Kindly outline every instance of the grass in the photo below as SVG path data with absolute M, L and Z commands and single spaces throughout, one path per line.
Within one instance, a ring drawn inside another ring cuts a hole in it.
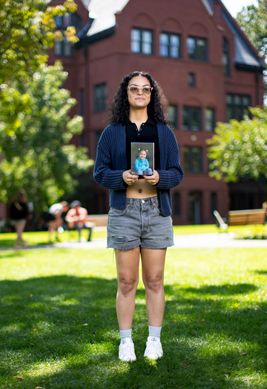
M 177 235 L 201 234 L 204 233 L 218 233 L 218 228 L 214 225 L 190 225 L 188 226 L 174 226 L 174 234 Z M 264 234 L 266 239 L 267 235 L 267 225 L 265 226 L 239 226 L 229 227 L 228 232 L 233 232 L 238 236 L 242 238 L 251 238 L 256 235 Z M 42 246 L 49 245 L 48 238 L 48 234 L 45 230 L 41 232 L 25 232 L 23 236 L 30 246 Z M 0 247 L 13 247 L 15 242 L 16 237 L 16 233 L 0 233 Z M 59 235 L 61 241 L 78 241 L 78 234 L 76 231 L 68 232 L 70 231 L 65 231 Z M 92 240 L 97 239 L 106 238 L 106 230 L 94 229 L 93 231 Z M 82 237 L 86 240 L 88 236 L 88 231 L 84 230 L 82 232 Z
M 267 351 L 266 347 L 267 327 L 267 288 L 266 249 L 168 249 L 165 277 L 166 307 L 162 336 L 164 357 L 156 362 L 144 360 L 143 355 L 147 333 L 147 318 L 145 306 L 145 293 L 141 281 L 138 286 L 133 331 L 137 357 L 137 361 L 130 364 L 120 362 L 117 358 L 119 339 L 115 309 L 116 281 L 115 261 L 112 250 L 68 250 L 47 248 L 21 251 L 0 251 L 0 300 L 1 306 L 0 327 L 0 389 L 15 388 L 32 389 L 38 387 L 49 389 L 77 389 L 84 388 L 105 389 L 144 388 L 207 389 L 267 389 Z

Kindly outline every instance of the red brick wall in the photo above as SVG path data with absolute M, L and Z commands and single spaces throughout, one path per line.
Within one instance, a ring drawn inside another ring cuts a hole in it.
M 181 163 L 183 167 L 183 146 L 203 146 L 203 173 L 186 173 L 183 182 L 173 192 L 178 191 L 180 195 L 181 216 L 174 215 L 174 224 L 187 224 L 189 208 L 188 196 L 190 192 L 200 192 L 201 223 L 214 223 L 214 218 L 211 213 L 210 197 L 212 192 L 217 192 L 217 208 L 222 216 L 226 216 L 229 205 L 229 193 L 228 186 L 223 182 L 219 182 L 208 176 L 208 163 L 205 155 L 206 145 L 206 139 L 213 135 L 203 130 L 199 132 L 182 131 L 182 112 L 183 104 L 202 107 L 202 124 L 204 128 L 204 116 L 205 108 L 216 108 L 216 121 L 226 121 L 225 93 L 250 94 L 252 105 L 261 104 L 263 96 L 263 81 L 261 75 L 258 88 L 255 73 L 237 70 L 234 65 L 235 47 L 234 37 L 221 15 L 220 4 L 214 4 L 214 18 L 209 14 L 200 0 L 186 0 L 182 1 L 172 0 L 165 1 L 161 0 L 131 0 L 122 11 L 116 15 L 117 29 L 113 36 L 86 47 L 86 49 L 75 50 L 73 58 L 61 58 L 65 68 L 69 73 L 69 77 L 65 84 L 66 88 L 70 89 L 73 97 L 77 99 L 81 88 L 85 90 L 84 139 L 91 157 L 95 158 L 95 131 L 100 131 L 104 129 L 107 119 L 107 112 L 94 113 L 93 104 L 93 89 L 94 85 L 104 82 L 108 84 L 108 102 L 110 103 L 121 79 L 124 75 L 136 70 L 148 71 L 160 84 L 169 103 L 178 105 L 178 130 L 174 131 L 180 147 Z M 154 33 L 154 55 L 147 55 L 131 53 L 131 27 L 150 28 Z M 163 31 L 181 34 L 182 40 L 182 59 L 176 59 L 159 56 L 159 35 Z M 186 39 L 190 35 L 208 38 L 208 63 L 189 60 L 187 56 Z M 231 53 L 231 76 L 225 78 L 223 74 L 222 55 L 223 35 L 229 40 Z M 89 212 L 91 207 L 94 213 L 106 211 L 107 205 L 103 199 L 98 203 L 88 204 Z M 196 88 L 189 87 L 187 83 L 188 72 L 196 73 Z M 93 183 L 91 190 L 96 197 L 108 191 Z M 84 10 L 79 6 L 80 16 L 84 15 Z M 80 113 L 77 105 L 72 113 Z M 55 60 L 51 54 L 50 61 Z M 75 143 L 80 143 L 77 137 Z

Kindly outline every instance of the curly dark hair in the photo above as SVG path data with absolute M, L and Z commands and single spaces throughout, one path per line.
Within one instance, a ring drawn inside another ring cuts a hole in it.
M 125 76 L 124 76 L 121 82 L 115 95 L 110 109 L 109 122 L 112 123 L 122 123 L 126 121 L 129 116 L 129 105 L 127 93 L 127 87 L 130 80 L 134 77 L 139 76 L 146 77 L 150 81 L 151 87 L 153 87 L 151 94 L 151 99 L 149 104 L 147 108 L 148 112 L 148 116 L 156 122 L 159 123 L 168 124 L 163 111 L 163 107 L 166 103 L 166 100 L 163 94 L 162 90 L 158 84 L 148 73 L 140 71 L 135 71 Z

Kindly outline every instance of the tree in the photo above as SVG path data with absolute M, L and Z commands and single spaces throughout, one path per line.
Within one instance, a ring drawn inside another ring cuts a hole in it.
M 251 178 L 255 180 L 262 178 L 267 178 L 267 107 L 262 108 L 249 108 L 254 116 L 253 119 L 246 118 L 240 122 L 232 119 L 229 124 L 223 123 L 218 123 L 213 137 L 206 142 L 211 146 L 208 149 L 208 157 L 211 161 L 210 166 L 210 176 L 214 177 L 218 180 L 223 179 L 227 182 L 235 182 L 243 178 Z
M 0 0 L 0 39 L 1 43 L 0 50 L 0 108 L 2 119 L 5 123 L 9 123 L 9 126 L 5 127 L 6 131 L 16 129 L 19 122 L 18 118 L 21 111 L 28 108 L 29 97 L 26 90 L 22 93 L 10 86 L 15 81 L 19 84 L 23 84 L 27 83 L 37 69 L 48 60 L 47 49 L 52 47 L 55 40 L 64 38 L 61 32 L 57 30 L 54 20 L 54 16 L 75 12 L 77 6 L 73 0 L 66 0 L 63 5 L 58 5 L 54 7 L 47 6 L 46 1 L 42 0 L 19 0 L 15 2 L 12 0 Z M 76 32 L 74 27 L 68 27 L 64 34 L 73 43 L 77 42 Z M 12 107 L 12 112 L 5 108 L 11 103 Z M 6 91 L 9 87 L 10 89 L 8 95 Z
M 242 11 L 237 14 L 237 21 L 255 47 L 259 52 L 265 60 L 266 64 L 267 56 L 267 0 L 258 0 L 258 6 L 254 5 L 250 5 L 242 8 Z M 267 72 L 264 70 L 265 92 L 267 94 Z
M 250 5 L 246 7 L 243 7 L 242 11 L 237 14 L 237 20 L 239 24 L 244 30 L 251 41 L 254 44 L 258 51 L 262 53 L 266 59 L 267 53 L 267 0 L 258 0 L 258 6 L 254 5 Z
M 2 121 L 0 128 L 0 154 L 3 158 L 0 164 L 0 201 L 6 202 L 22 186 L 27 192 L 29 197 L 33 202 L 37 215 L 50 204 L 55 201 L 65 193 L 71 193 L 77 183 L 73 178 L 88 170 L 94 162 L 87 157 L 87 149 L 68 144 L 74 135 L 82 133 L 83 125 L 82 117 L 76 116 L 71 119 L 67 116 L 69 111 L 75 104 L 76 100 L 70 97 L 70 92 L 61 87 L 67 75 L 58 61 L 54 66 L 41 65 L 38 71 L 33 74 L 33 78 L 23 85 L 16 81 L 12 83 L 10 88 L 3 89 L 4 97 L 8 102 L 10 91 L 13 87 L 12 97 L 17 92 L 23 96 L 27 91 L 28 100 L 27 109 L 21 110 L 18 118 L 19 124 L 11 131 L 10 124 Z M 12 98 L 10 104 L 5 108 L 4 117 L 8 110 L 12 113 Z M 0 123 L 2 113 L 0 111 Z
M 73 0 L 66 0 L 63 5 L 58 5 L 54 7 L 48 6 L 44 0 L 19 0 L 15 2 L 12 0 L 0 0 L 0 23 L 1 27 L 0 34 L 1 45 L 0 50 L 0 84 L 8 84 L 14 80 L 22 82 L 34 73 L 39 66 L 47 61 L 47 49 L 52 47 L 55 39 L 63 39 L 62 33 L 56 29 L 54 18 L 57 14 L 61 16 L 67 13 L 74 13 L 77 7 Z M 68 39 L 73 43 L 77 41 L 75 28 L 69 27 L 65 33 Z

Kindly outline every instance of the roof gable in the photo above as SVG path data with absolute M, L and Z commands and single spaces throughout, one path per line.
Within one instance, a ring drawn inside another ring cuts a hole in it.
M 83 32 L 83 36 L 80 36 L 80 39 L 85 38 L 87 43 L 89 44 L 108 37 L 114 34 L 116 26 L 116 12 L 121 12 L 129 2 L 135 0 L 82 0 L 85 6 L 88 5 L 89 15 L 91 22 Z M 263 70 L 265 67 L 264 63 L 258 56 L 256 50 L 253 49 L 245 35 L 220 0 L 200 0 L 204 6 L 208 14 L 214 19 L 213 10 L 213 4 L 216 3 L 221 6 L 221 13 L 228 27 L 234 36 L 235 44 L 235 54 L 236 52 L 235 62 L 236 66 L 240 68 L 255 70 Z M 145 10 L 146 4 L 144 1 L 143 4 Z M 156 1 L 165 1 L 163 0 L 153 0 Z
M 254 69 L 259 68 L 262 70 L 265 68 L 264 63 L 255 53 L 253 49 L 251 48 L 249 42 L 245 38 L 244 34 L 241 29 L 231 16 L 226 9 L 223 9 L 222 12 L 223 17 L 229 28 L 232 33 L 233 33 L 235 41 L 235 63 L 237 67 L 246 68 L 250 68 Z
M 93 35 L 109 29 L 116 25 L 116 20 L 115 13 L 122 11 L 122 10 L 130 0 L 91 0 L 88 7 L 89 11 L 89 17 L 94 19 L 88 32 L 86 36 L 91 36 Z

